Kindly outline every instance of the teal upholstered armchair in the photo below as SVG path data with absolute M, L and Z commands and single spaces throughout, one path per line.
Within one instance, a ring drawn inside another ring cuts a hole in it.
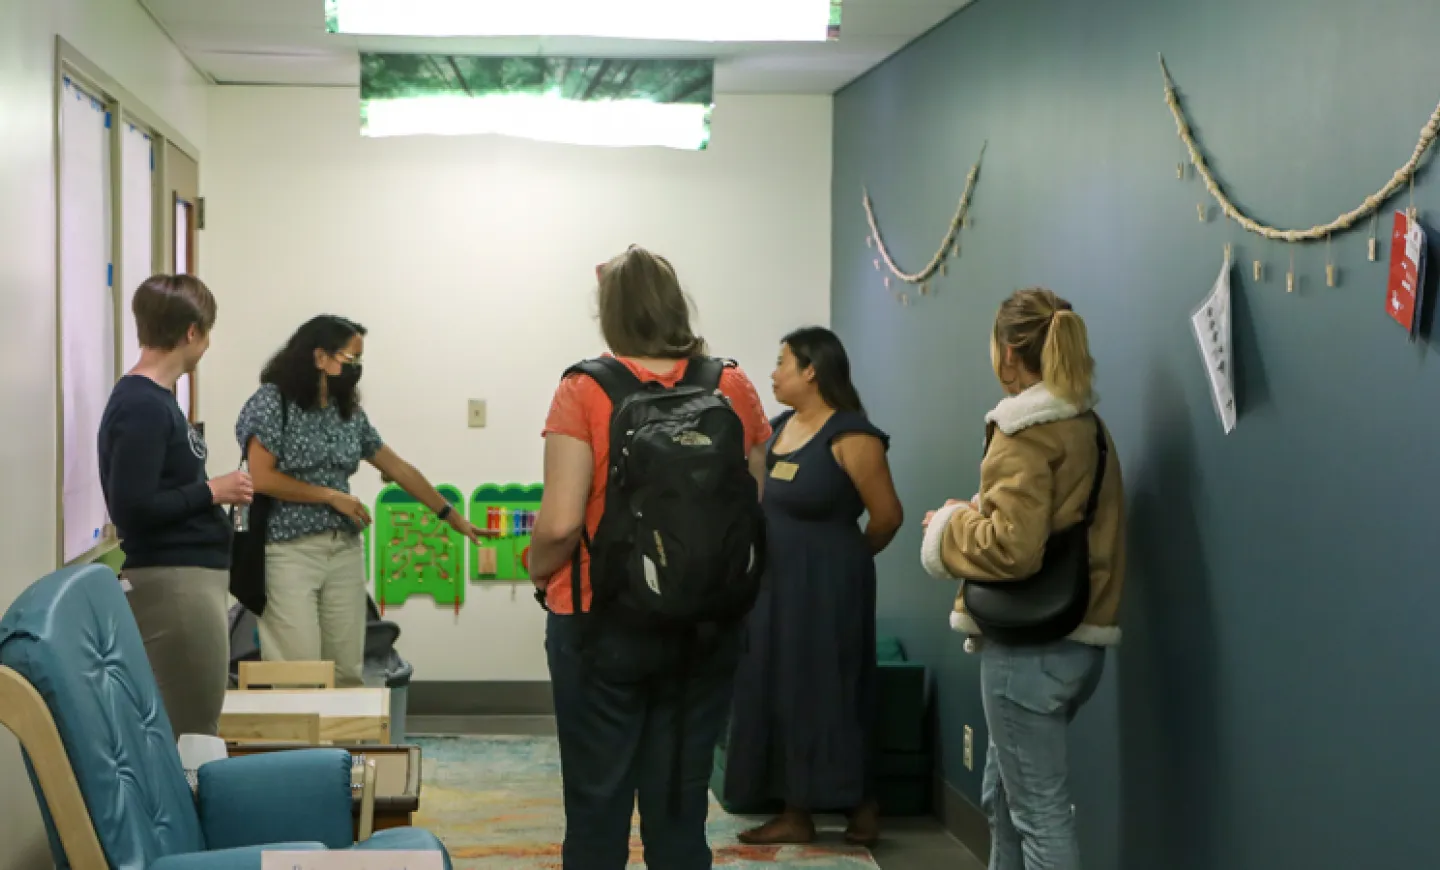
M 62 570 L 26 589 L 0 621 L 0 721 L 18 737 L 41 808 L 56 867 L 65 870 L 259 870 L 261 852 L 354 849 L 440 852 L 449 868 L 443 845 L 427 831 L 405 828 L 380 832 L 358 844 L 354 842 L 351 757 L 342 750 L 316 749 L 234 758 L 203 765 L 195 793 L 189 786 L 139 633 L 115 574 L 104 566 Z

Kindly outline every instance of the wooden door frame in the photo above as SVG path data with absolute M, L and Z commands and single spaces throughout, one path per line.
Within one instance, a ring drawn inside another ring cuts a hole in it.
M 179 205 L 183 203 L 188 206 L 189 224 L 186 235 L 186 241 L 190 273 L 198 275 L 200 262 L 199 251 L 199 179 L 200 167 L 198 159 L 171 143 L 165 143 L 159 165 L 160 179 L 160 200 L 164 203 L 159 246 L 161 250 L 160 262 L 167 273 L 175 271 L 175 223 Z M 189 419 L 192 424 L 199 422 L 198 381 L 197 373 L 191 373 L 189 380 Z

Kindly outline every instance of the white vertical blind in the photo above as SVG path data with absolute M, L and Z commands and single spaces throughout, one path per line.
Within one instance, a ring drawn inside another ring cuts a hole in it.
M 60 101 L 60 381 L 62 402 L 63 558 L 69 563 L 100 543 L 108 518 L 99 479 L 97 441 L 100 420 L 115 380 L 115 314 L 112 292 L 110 146 L 108 131 L 110 116 L 103 103 L 66 78 Z
M 178 275 L 185 274 L 193 274 L 193 264 L 189 248 L 190 236 L 190 213 L 191 205 L 181 200 L 176 200 L 174 222 L 174 254 L 173 273 Z M 188 420 L 191 415 L 191 378 L 189 373 L 181 376 L 176 386 L 177 399 L 184 415 Z
M 122 219 L 122 249 L 120 286 L 121 294 L 121 307 L 118 313 L 122 323 L 122 372 L 131 370 L 139 360 L 140 350 L 137 331 L 131 308 L 134 292 L 140 284 L 154 273 L 154 155 L 152 138 L 148 133 L 127 122 L 121 139 L 122 157 L 121 197 Z
M 189 222 L 190 204 L 182 200 L 177 200 L 175 204 L 174 227 L 175 236 L 173 274 L 191 274 L 192 265 L 188 247 L 189 243 Z
M 176 387 L 176 398 L 182 412 L 186 419 L 190 419 L 191 413 L 191 394 L 192 390 L 191 375 L 187 373 L 181 376 L 177 382 Z

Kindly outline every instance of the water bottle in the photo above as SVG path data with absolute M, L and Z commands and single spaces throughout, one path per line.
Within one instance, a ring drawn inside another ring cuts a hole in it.
M 238 533 L 244 533 L 249 531 L 249 525 L 250 509 L 249 505 L 235 505 L 232 509 L 232 515 L 234 527 L 234 531 Z M 240 470 L 248 472 L 248 461 L 243 459 L 240 465 Z

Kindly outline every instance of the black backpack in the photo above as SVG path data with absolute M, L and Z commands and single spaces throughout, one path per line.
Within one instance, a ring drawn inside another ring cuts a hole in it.
M 765 557 L 765 523 L 758 499 L 758 485 L 749 470 L 743 422 L 718 387 L 724 370 L 735 363 L 704 357 L 693 357 L 682 380 L 671 389 L 657 382 L 642 382 L 621 361 L 608 356 L 575 365 L 565 375 L 584 374 L 597 382 L 613 403 L 605 510 L 594 540 L 582 539 L 590 554 L 591 612 L 642 629 L 687 629 L 738 622 L 750 612 L 758 596 Z M 580 582 L 573 582 L 575 613 L 581 614 Z M 580 551 L 577 547 L 572 576 L 579 578 Z

